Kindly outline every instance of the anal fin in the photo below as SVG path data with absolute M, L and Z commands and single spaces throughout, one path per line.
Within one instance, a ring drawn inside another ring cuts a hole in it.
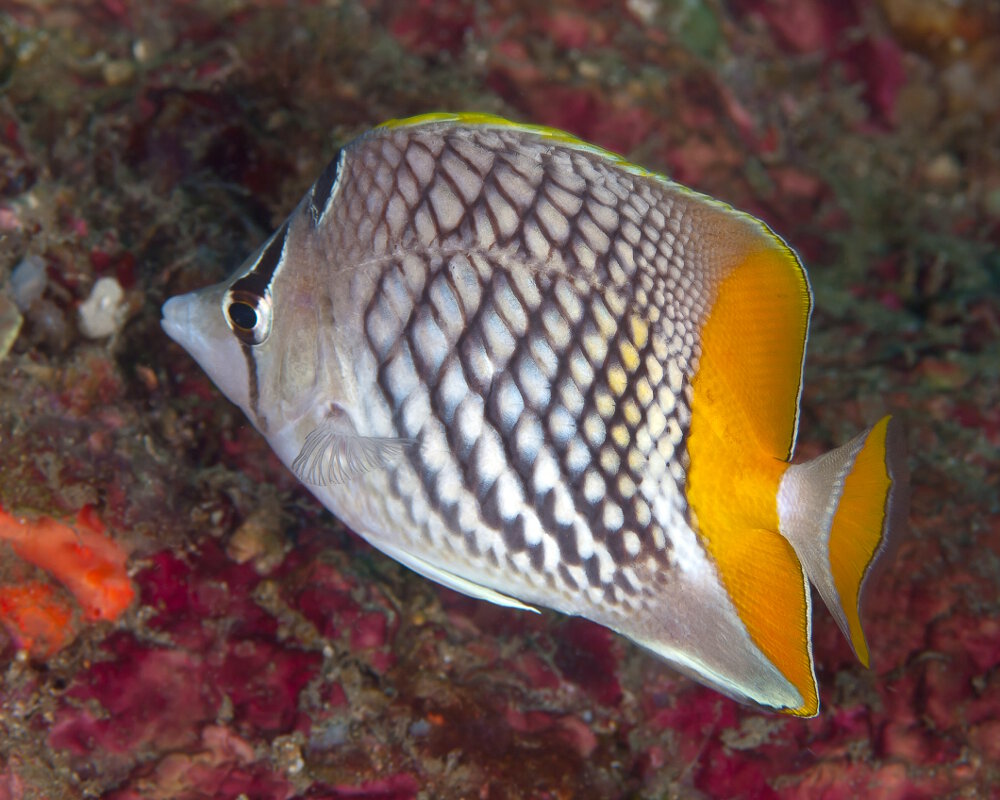
M 501 606 L 539 613 L 538 609 L 514 598 L 465 578 L 442 568 L 438 567 L 406 550 L 381 543 L 374 545 L 387 555 L 418 573 L 457 592 Z

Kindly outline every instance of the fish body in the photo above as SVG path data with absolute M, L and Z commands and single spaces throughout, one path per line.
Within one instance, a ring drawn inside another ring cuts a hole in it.
M 862 660 L 868 657 L 858 613 L 865 576 L 893 539 L 905 515 L 906 474 L 900 432 L 888 417 L 837 450 L 805 464 L 791 466 L 812 297 L 806 273 L 794 252 L 762 222 L 564 133 L 475 114 L 437 114 L 386 123 L 344 147 L 278 230 L 226 282 L 167 301 L 162 312 L 164 331 L 186 348 L 322 503 L 371 544 L 419 573 L 463 593 L 515 608 L 549 607 L 606 625 L 655 652 L 689 675 L 739 700 L 804 717 L 817 714 L 819 702 L 811 649 L 810 578 Z

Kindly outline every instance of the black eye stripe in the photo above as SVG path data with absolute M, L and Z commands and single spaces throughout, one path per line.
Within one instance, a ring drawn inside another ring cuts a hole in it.
M 263 297 L 267 295 L 275 272 L 281 263 L 289 225 L 287 220 L 264 247 L 257 261 L 248 273 L 233 284 L 229 291 L 235 293 L 245 293 L 252 296 Z

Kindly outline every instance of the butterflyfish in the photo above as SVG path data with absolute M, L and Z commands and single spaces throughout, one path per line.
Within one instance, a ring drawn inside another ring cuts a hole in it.
M 187 350 L 320 502 L 373 546 L 416 572 L 457 591 L 515 609 L 549 608 L 594 620 L 647 648 L 684 673 L 740 701 L 802 717 L 816 715 L 820 704 L 811 641 L 811 582 L 862 662 L 870 658 L 859 615 L 866 579 L 905 525 L 907 480 L 903 435 L 888 416 L 830 453 L 793 465 L 812 292 L 798 255 L 762 221 L 566 133 L 479 114 L 432 114 L 385 123 L 343 147 L 276 232 L 225 282 L 166 301 L 162 324 L 167 334 Z

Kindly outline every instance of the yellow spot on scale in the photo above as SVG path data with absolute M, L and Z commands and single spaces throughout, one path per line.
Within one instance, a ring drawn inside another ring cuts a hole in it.
M 619 476 L 617 484 L 619 493 L 623 498 L 628 499 L 632 498 L 636 492 L 636 486 L 633 480 L 626 475 Z
M 634 511 L 636 520 L 640 526 L 648 526 L 651 520 L 651 510 L 649 505 L 643 498 L 639 497 L 634 501 Z
M 667 341 L 661 336 L 654 336 L 652 342 L 654 356 L 662 363 L 670 357 L 670 350 Z
M 669 437 L 665 436 L 658 440 L 657 445 L 657 451 L 662 457 L 667 463 L 672 459 L 674 452 L 674 446 Z
M 625 369 L 630 373 L 635 371 L 638 367 L 640 363 L 640 358 L 638 353 L 634 346 L 628 341 L 622 341 L 619 346 L 619 350 Z
M 591 307 L 591 312 L 599 332 L 604 338 L 609 340 L 614 336 L 617 331 L 617 325 L 616 320 L 602 302 L 598 300 Z M 608 293 L 605 298 L 610 300 L 613 293 Z
M 628 446 L 630 441 L 630 437 L 627 429 L 624 424 L 619 423 L 611 427 L 610 431 L 612 440 L 620 447 L 624 448 Z
M 625 393 L 627 386 L 627 377 L 625 372 L 619 364 L 614 364 L 609 368 L 607 378 L 609 386 L 616 396 L 620 397 Z
M 627 462 L 630 470 L 635 473 L 640 473 L 646 461 L 646 459 L 640 450 L 633 448 L 627 452 Z
M 629 323 L 631 336 L 636 348 L 641 349 L 645 347 L 648 341 L 649 329 L 647 323 L 637 316 L 629 316 Z
M 620 318 L 624 313 L 627 306 L 627 302 L 623 294 L 613 290 L 607 290 L 602 297 L 612 313 L 615 317 Z M 611 331 L 608 333 L 609 337 L 613 335 L 616 329 L 615 320 L 611 320 Z M 625 280 L 623 272 L 621 280 Z
M 653 525 L 651 529 L 652 538 L 656 549 L 660 550 L 664 549 L 666 542 L 665 534 L 661 526 L 657 525 Z
M 623 415 L 627 423 L 633 428 L 637 427 L 641 420 L 641 412 L 635 401 L 630 398 L 623 401 L 622 408 Z
M 645 426 L 636 431 L 636 448 L 645 455 L 649 453 L 653 447 L 653 440 Z
M 596 389 L 594 395 L 594 404 L 602 418 L 607 419 L 613 415 L 615 407 L 615 403 L 613 398 L 607 391 L 600 389 Z
M 643 376 L 636 383 L 635 390 L 637 399 L 643 407 L 650 405 L 654 398 L 654 394 L 647 378 Z
M 585 418 L 583 422 L 583 431 L 585 436 L 592 446 L 595 446 L 602 443 L 605 437 L 605 427 L 603 421 L 597 414 L 589 413 Z
M 677 402 L 677 398 L 673 392 L 666 386 L 662 384 L 657 393 L 657 398 L 658 404 L 665 414 L 672 414 L 676 408 Z

